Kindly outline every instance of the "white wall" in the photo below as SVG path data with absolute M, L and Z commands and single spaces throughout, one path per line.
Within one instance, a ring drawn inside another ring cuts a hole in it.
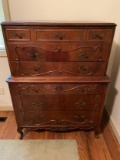
M 113 45 L 107 73 L 111 78 L 111 83 L 109 87 L 108 97 L 107 98 L 106 107 L 108 111 L 111 116 L 112 121 L 115 127 L 118 137 L 120 137 L 120 106 L 119 108 L 120 102 L 120 72 L 119 68 L 120 58 L 120 11 L 119 7 L 120 5 L 120 1 L 118 0 L 9 0 L 9 4 L 11 20 L 50 20 L 55 21 L 53 20 L 74 21 L 79 21 L 92 22 L 90 21 L 99 22 L 113 22 L 117 24 L 117 27 Z M 7 73 L 8 71 L 8 67 L 6 62 L 6 60 L 4 64 L 6 72 Z M 11 103 L 9 98 L 6 103 Z M 6 95 L 7 93 L 9 91 L 6 91 Z
M 8 76 L 9 74 L 10 76 L 10 71 L 8 65 L 8 61 L 6 57 L 0 57 L 0 88 L 4 88 L 4 95 L 0 95 L 0 110 L 5 110 L 12 106 L 10 94 L 9 92 L 7 82 L 6 84 L 5 80 Z

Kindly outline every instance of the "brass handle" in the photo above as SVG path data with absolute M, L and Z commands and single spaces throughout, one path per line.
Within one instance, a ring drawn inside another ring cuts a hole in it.
M 28 53 L 28 56 L 35 58 L 39 55 L 39 53 L 31 52 L 32 53 Z
M 59 38 L 61 40 L 65 37 L 65 33 L 61 34 L 55 33 L 53 35 L 54 38 Z
M 44 104 L 42 102 L 36 103 L 37 102 L 33 102 L 32 105 L 35 107 L 40 107 Z
M 78 70 L 81 71 L 87 71 L 88 69 L 88 67 L 86 66 L 82 66 L 78 67 Z
M 98 39 L 104 39 L 104 34 L 95 34 L 91 37 L 94 39 L 100 38 Z
M 29 68 L 37 72 L 38 71 L 40 70 L 40 66 L 34 66 Z
M 83 107 L 86 105 L 86 102 L 76 102 L 75 105 L 79 105 Z
M 73 116 L 78 119 L 85 119 L 85 115 L 80 115 L 82 116 L 77 115 Z
M 88 59 L 89 55 L 89 53 L 81 53 L 77 56 L 80 58 L 84 58 Z
M 25 33 L 22 33 L 18 34 L 14 32 L 13 35 L 13 37 L 19 37 L 17 38 L 21 39 L 25 37 Z
M 57 86 L 55 90 L 58 91 L 64 90 L 63 89 L 63 87 L 61 86 Z
M 46 116 L 42 115 L 40 116 L 34 116 L 34 119 L 42 119 Z

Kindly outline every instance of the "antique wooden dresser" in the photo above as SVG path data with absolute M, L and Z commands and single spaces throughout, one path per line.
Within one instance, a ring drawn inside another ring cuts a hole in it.
M 104 105 L 109 78 L 106 76 L 106 72 L 115 30 L 116 24 L 112 23 L 62 23 L 40 22 L 2 22 L 2 28 L 11 72 L 11 76 L 7 80 L 10 90 L 17 123 L 17 131 L 21 134 L 20 138 L 23 138 L 24 129 L 32 130 L 43 129 L 41 130 L 60 131 L 65 131 L 79 129 L 86 130 L 91 129 L 95 129 L 95 135 L 98 136 Z

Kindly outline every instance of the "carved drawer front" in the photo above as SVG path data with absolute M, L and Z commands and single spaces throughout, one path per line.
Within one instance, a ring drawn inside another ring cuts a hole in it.
M 55 94 L 54 95 L 50 95 L 46 94 L 48 95 L 38 95 L 40 96 L 34 95 L 18 95 L 14 97 L 16 97 L 16 101 L 17 105 L 19 111 L 53 111 L 76 110 L 99 110 L 101 107 L 102 97 L 103 99 L 102 95 L 79 95 L 79 96 L 74 94 L 70 95 L 72 94 L 65 95 L 63 94 L 59 95 Z
M 11 85 L 10 83 L 10 86 L 13 90 L 14 91 L 14 95 L 18 95 L 19 99 L 22 95 L 23 97 L 27 95 L 30 96 L 37 96 L 42 95 L 46 96 L 51 95 L 60 95 L 58 96 L 65 94 L 63 95 L 68 95 L 72 94 L 76 95 L 91 94 L 103 94 L 106 87 L 106 84 L 87 83 L 88 84 L 84 83 L 56 83 L 58 84 L 52 83 L 52 84 L 48 82 L 47 84 L 35 84 L 37 83 L 23 84 L 25 83 Z
M 68 126 L 72 125 L 76 126 L 75 125 L 83 126 L 81 125 L 88 126 L 93 126 L 97 123 L 98 115 L 99 113 L 96 111 L 89 111 L 91 112 L 83 111 L 71 111 L 65 111 L 67 112 L 62 111 L 56 112 L 58 111 L 48 111 L 50 112 L 44 111 L 39 111 L 35 112 L 31 111 L 29 112 L 19 112 L 20 122 L 22 126 L 36 125 L 39 126 L 39 125 L 42 126 L 46 125 L 53 126 L 57 125 L 61 126 L 68 125 Z
M 82 29 L 34 29 L 35 41 L 83 41 L 84 30 Z
M 15 61 L 15 60 L 24 61 L 41 61 L 56 62 L 75 61 L 107 61 L 109 56 L 109 52 L 110 48 L 109 45 L 89 45 L 71 44 L 62 44 L 42 43 L 38 44 L 40 45 L 36 45 L 28 44 L 30 45 L 22 44 L 18 44 L 20 45 L 14 44 L 8 44 L 8 47 L 9 51 L 13 54 L 9 54 L 10 60 Z
M 30 29 L 28 28 L 24 28 L 20 27 L 22 28 L 6 28 L 6 33 L 7 41 L 30 41 L 31 40 L 31 36 Z
M 96 42 L 102 42 L 111 43 L 112 41 L 114 32 L 113 29 L 88 29 L 87 32 L 87 41 Z
M 107 66 L 107 62 L 51 62 L 31 62 L 11 61 L 11 72 L 13 76 L 101 76 L 105 75 L 106 68 Z

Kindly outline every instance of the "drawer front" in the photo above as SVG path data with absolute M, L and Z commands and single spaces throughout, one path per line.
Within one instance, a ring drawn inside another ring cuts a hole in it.
M 89 111 L 91 112 L 83 111 L 78 111 L 68 112 L 58 111 L 60 112 L 54 111 L 45 112 L 47 111 L 36 112 L 32 112 L 32 111 L 30 112 L 19 112 L 20 121 L 21 125 L 25 126 L 34 125 L 44 125 L 42 126 L 51 125 L 58 125 L 62 126 L 67 125 L 74 125 L 83 126 L 81 125 L 88 126 L 88 125 L 92 126 L 96 125 L 99 113 L 96 111 Z
M 102 100 L 103 96 L 101 95 L 83 95 L 71 94 L 66 95 L 62 94 L 50 94 L 52 95 L 46 94 L 47 95 L 43 94 L 45 95 L 38 95 L 40 96 L 34 95 L 18 95 L 14 97 L 16 97 L 16 101 L 17 105 L 19 111 L 63 111 L 86 110 L 99 110 L 101 107 Z
M 14 95 L 23 96 L 29 95 L 30 96 L 49 95 L 57 95 L 55 94 L 64 95 L 73 94 L 77 95 L 90 94 L 103 94 L 105 87 L 106 89 L 106 84 L 94 83 L 63 83 L 49 83 L 49 82 L 45 84 L 40 84 L 32 83 L 28 84 L 24 83 L 10 84 L 11 89 L 13 89 L 14 93 Z
M 108 45 L 89 45 L 71 44 L 63 44 L 53 43 L 55 44 L 49 43 L 41 43 L 38 45 L 34 45 L 30 44 L 28 45 L 22 44 L 16 45 L 18 44 L 8 44 L 9 54 L 10 60 L 13 61 L 17 60 L 22 61 L 42 61 L 53 62 L 58 61 L 56 62 L 74 61 L 107 61 L 109 57 L 110 46 Z
M 31 40 L 31 36 L 30 29 L 28 28 L 23 28 L 22 30 L 22 26 L 21 28 L 8 28 L 6 29 L 6 33 L 7 41 L 30 41 Z
M 90 42 L 90 41 L 93 42 L 102 42 L 111 43 L 113 39 L 114 30 L 112 29 L 88 29 L 87 32 L 87 39 L 86 40 Z
M 61 29 L 34 29 L 35 41 L 81 41 L 82 43 L 83 39 L 84 31 L 83 29 L 63 29 L 59 28 Z
M 15 61 L 17 62 L 11 61 L 11 72 L 13 76 L 101 76 L 105 75 L 106 67 L 107 67 L 107 63 L 105 62 L 51 62 L 25 62 Z

